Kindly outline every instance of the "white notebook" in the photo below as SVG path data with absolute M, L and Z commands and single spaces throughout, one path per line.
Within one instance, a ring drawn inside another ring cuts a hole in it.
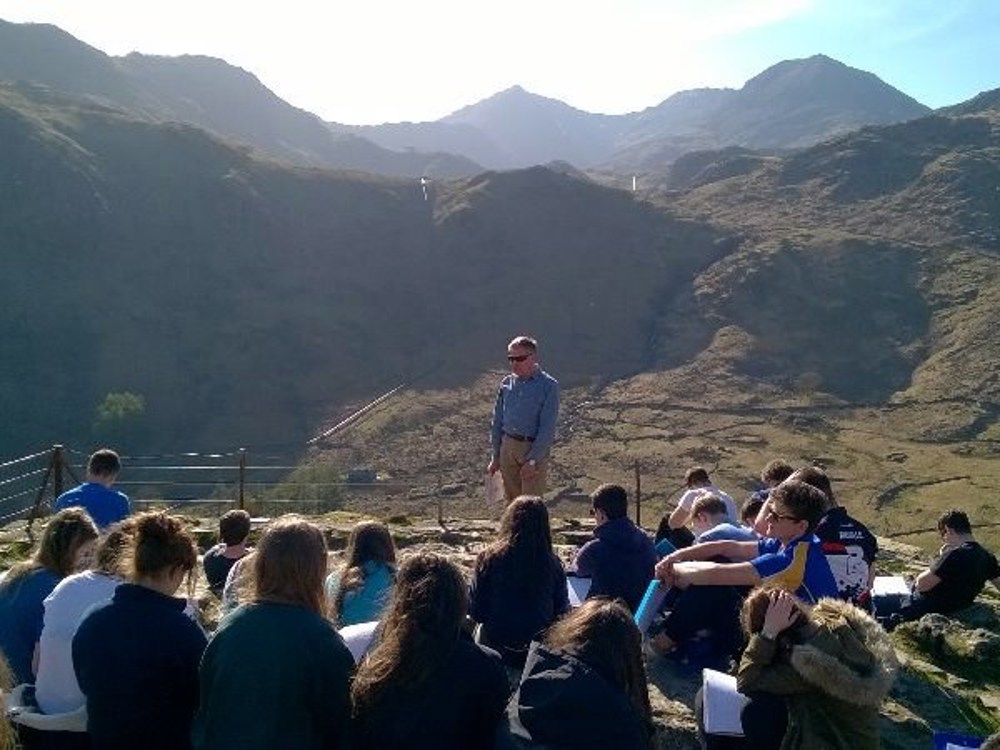
M 748 699 L 737 690 L 735 676 L 709 669 L 703 669 L 703 717 L 705 733 L 712 734 L 743 736 L 740 714 Z
M 906 581 L 902 576 L 876 576 L 873 581 L 872 590 L 873 596 L 909 596 L 911 593 Z

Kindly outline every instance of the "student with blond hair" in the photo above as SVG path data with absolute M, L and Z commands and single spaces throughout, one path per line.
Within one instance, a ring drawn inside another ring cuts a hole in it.
M 123 581 L 122 559 L 130 544 L 133 530 L 130 521 L 115 524 L 98 540 L 94 568 L 65 577 L 45 600 L 44 625 L 39 642 L 35 697 L 39 707 L 46 714 L 68 713 L 77 710 L 84 704 L 85 698 L 78 685 L 72 661 L 72 641 L 82 621 L 92 608 L 110 601 L 116 589 Z
M 250 600 L 235 610 L 223 621 L 206 649 L 200 668 L 200 704 L 194 723 L 194 748 L 208 750 L 265 750 L 282 747 L 298 750 L 334 750 L 345 747 L 350 712 L 349 683 L 354 667 L 353 658 L 330 622 L 324 618 L 325 600 L 323 585 L 327 559 L 326 542 L 319 527 L 297 516 L 282 517 L 264 531 L 251 562 Z
M 48 520 L 37 546 L 29 559 L 12 567 L 0 583 L 0 650 L 5 656 L 17 683 L 30 683 L 34 681 L 34 654 L 44 625 L 44 601 L 61 580 L 78 569 L 92 553 L 98 531 L 89 515 L 82 508 L 69 508 L 58 512 Z

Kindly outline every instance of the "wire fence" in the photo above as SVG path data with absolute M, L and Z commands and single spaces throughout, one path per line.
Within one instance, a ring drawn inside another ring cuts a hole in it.
M 53 451 L 47 450 L 0 463 L 0 524 L 5 524 L 24 516 L 40 503 L 47 488 L 51 497 L 52 459 Z
M 243 449 L 218 453 L 188 453 L 123 456 L 124 471 L 114 486 L 129 496 L 135 509 L 163 508 L 175 512 L 199 516 L 218 514 L 232 508 L 243 508 L 256 515 L 273 515 L 291 512 L 315 514 L 338 509 L 350 492 L 389 493 L 408 489 L 408 485 L 381 480 L 373 469 L 353 469 L 345 472 L 334 466 L 320 463 L 298 463 L 298 457 L 290 455 L 271 455 L 255 457 Z M 86 479 L 88 454 L 57 444 L 50 449 L 3 462 L 0 466 L 0 526 L 22 519 L 31 521 L 49 514 L 57 496 Z

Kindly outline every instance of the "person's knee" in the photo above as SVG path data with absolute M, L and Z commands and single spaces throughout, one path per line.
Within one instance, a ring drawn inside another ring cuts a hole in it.
M 783 697 L 773 694 L 760 692 L 752 694 L 741 712 L 741 721 L 747 742 L 748 748 L 778 748 L 787 730 L 787 707 Z

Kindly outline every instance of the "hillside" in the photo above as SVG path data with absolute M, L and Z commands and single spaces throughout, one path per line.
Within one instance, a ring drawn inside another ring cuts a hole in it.
M 248 443 L 300 444 L 331 407 L 425 372 L 430 383 L 459 382 L 484 363 L 494 361 L 496 345 L 512 326 L 544 330 L 563 345 L 567 372 L 582 380 L 597 372 L 618 375 L 644 370 L 649 360 L 648 323 L 664 295 L 725 250 L 706 229 L 674 221 L 624 194 L 542 168 L 437 185 L 426 202 L 417 183 L 364 178 L 354 174 L 291 169 L 255 159 L 188 126 L 150 124 L 110 110 L 20 88 L 2 87 L 0 93 L 0 186 L 5 208 L 0 224 L 0 244 L 6 268 L 0 290 L 14 314 L 0 322 L 8 345 L 0 392 L 11 429 L 4 452 L 53 441 L 88 442 L 96 405 L 110 392 L 131 391 L 146 396 L 147 439 L 166 446 Z M 425 344 L 430 330 L 447 345 L 441 352 Z M 616 340 L 616 358 L 609 368 L 605 353 L 608 339 Z M 495 303 L 498 299 L 522 301 L 520 312 Z
M 123 110 L 129 117 L 154 122 L 180 122 L 194 125 L 222 138 L 257 149 L 262 155 L 294 165 L 355 169 L 391 176 L 456 176 L 476 173 L 481 169 L 468 159 L 445 153 L 395 153 L 362 138 L 333 133 L 318 117 L 288 104 L 264 86 L 253 74 L 218 59 L 201 56 L 160 57 L 133 53 L 120 58 L 110 57 L 53 26 L 41 24 L 13 24 L 0 20 L 0 81 L 27 83 L 45 86 L 62 95 L 71 95 Z
M 1000 478 L 995 465 L 1000 445 L 1000 339 L 993 321 L 1000 302 L 1000 250 L 994 240 L 1000 209 L 994 186 L 1000 184 L 997 113 L 987 109 L 977 116 L 932 117 L 843 136 L 786 158 L 755 159 L 742 152 L 712 153 L 689 165 L 692 189 L 647 195 L 649 200 L 672 216 L 703 224 L 725 239 L 726 251 L 662 298 L 648 329 L 647 365 L 642 373 L 621 379 L 597 378 L 566 393 L 552 482 L 556 502 L 604 481 L 631 481 L 638 465 L 651 524 L 674 497 L 685 469 L 698 462 L 716 470 L 721 485 L 740 494 L 755 488 L 753 478 L 771 457 L 784 456 L 796 462 L 818 461 L 830 469 L 852 510 L 882 533 L 902 534 L 931 551 L 938 546 L 932 518 L 953 504 L 967 508 L 989 543 L 1000 547 L 1000 531 L 994 526 Z M 500 373 L 494 371 L 465 390 L 404 395 L 315 459 L 339 465 L 373 465 L 420 488 L 413 506 L 442 486 L 452 487 L 449 506 L 477 508 L 492 389 Z M 560 378 L 565 368 L 563 342 L 543 335 L 543 363 Z M 427 469 L 420 448 L 430 434 L 454 436 L 438 452 L 434 470 Z
M 600 185 L 566 164 L 431 182 L 425 195 L 417 182 L 282 165 L 182 124 L 164 123 L 36 84 L 0 85 L 0 248 L 6 269 L 0 289 L 12 312 L 0 324 L 7 347 L 0 375 L 0 404 L 9 426 L 1 448 L 8 456 L 59 441 L 83 448 L 108 437 L 95 422 L 108 394 L 135 393 L 146 400 L 127 431 L 128 452 L 274 446 L 295 454 L 319 428 L 401 382 L 412 388 L 376 418 L 360 447 L 345 440 L 328 458 L 339 465 L 374 464 L 419 486 L 437 486 L 450 474 L 463 497 L 475 501 L 491 385 L 477 379 L 503 362 L 503 343 L 517 330 L 540 336 L 546 362 L 567 388 L 567 411 L 559 451 L 558 490 L 630 474 L 639 459 L 655 488 L 669 487 L 691 461 L 717 464 L 729 483 L 742 488 L 772 454 L 831 461 L 854 486 L 863 517 L 897 530 L 900 509 L 926 516 L 962 490 L 984 515 L 997 477 L 992 461 L 1000 435 L 995 314 L 998 302 L 998 115 L 985 94 L 957 116 L 940 115 L 850 133 L 786 156 L 731 149 L 689 155 L 658 188 L 634 194 Z M 429 439 L 439 459 L 426 466 Z
M 643 523 L 651 528 L 676 497 L 685 468 L 700 463 L 737 497 L 756 487 L 754 477 L 773 456 L 826 465 L 841 501 L 887 540 L 912 541 L 928 556 L 938 545 L 932 519 L 952 505 L 968 509 L 986 545 L 1000 547 L 996 497 L 1000 489 L 1000 340 L 994 320 L 1000 305 L 1000 112 L 995 91 L 918 120 L 854 130 L 797 150 L 716 147 L 692 119 L 662 111 L 699 150 L 671 155 L 671 144 L 644 142 L 673 167 L 647 176 L 639 194 L 604 186 L 566 163 L 432 181 L 424 192 L 418 181 L 289 164 L 208 132 L 231 127 L 198 102 L 218 96 L 210 80 L 223 77 L 230 108 L 260 93 L 249 74 L 207 59 L 115 60 L 71 43 L 77 56 L 50 66 L 48 82 L 0 83 L 0 236 L 3 361 L 0 371 L 1 456 L 14 456 L 61 441 L 82 451 L 110 439 L 128 455 L 249 447 L 252 455 L 297 454 L 329 475 L 365 465 L 391 481 L 345 491 L 336 501 L 350 509 L 384 516 L 490 516 L 481 499 L 490 407 L 509 336 L 526 330 L 541 338 L 543 363 L 565 386 L 548 503 L 555 517 L 581 517 L 585 493 L 606 480 L 641 489 Z M 997 705 L 979 686 L 995 684 L 996 640 L 978 636 L 973 657 L 935 652 L 951 643 L 942 634 L 915 632 L 929 642 L 934 657 L 916 655 L 883 719 L 901 750 L 926 740 L 929 723 L 996 724 Z M 786 139 L 805 118 L 772 103 L 810 90 L 787 65 L 747 87 L 787 117 Z M 304 440 L 400 382 L 408 386 L 350 430 L 305 452 Z M 691 746 L 690 716 L 671 701 L 677 684 L 659 670 L 658 718 L 679 747 Z M 145 404 L 120 433 L 103 432 L 98 413 L 108 394 L 137 393 Z M 586 120 L 586 114 L 512 90 L 523 117 L 548 117 L 553 130 Z M 742 94 L 704 92 L 687 98 L 709 116 Z M 156 106 L 168 102 L 203 119 L 203 127 L 172 121 Z M 54 61 L 66 39 L 48 29 L 36 41 Z M 588 149 L 606 135 L 597 127 L 559 147 Z M 20 64 L 27 52 L 13 54 L 0 24 L 0 65 Z M 385 154 L 356 135 L 340 134 L 369 160 Z M 280 142 L 265 115 L 245 127 Z M 202 94 L 187 101 L 193 71 L 205 71 Z M 430 544 L 481 542 L 446 534 L 427 538 Z M 821 73 L 840 69 L 819 59 L 804 82 Z M 447 123 L 475 140 L 470 111 L 465 123 Z

